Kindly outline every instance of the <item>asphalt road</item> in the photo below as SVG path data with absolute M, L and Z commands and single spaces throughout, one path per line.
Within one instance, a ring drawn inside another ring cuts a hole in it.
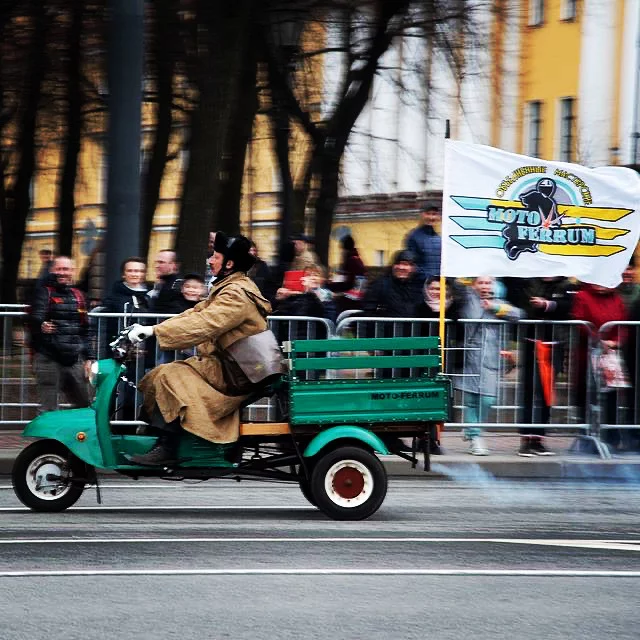
M 480 478 L 470 485 L 444 481 L 392 480 L 387 500 L 373 519 L 352 523 L 330 521 L 307 503 L 295 486 L 224 481 L 193 485 L 152 482 L 138 483 L 105 479 L 102 507 L 95 504 L 95 492 L 88 489 L 76 508 L 59 515 L 34 514 L 21 507 L 5 479 L 0 479 L 0 640 L 116 638 L 350 638 L 519 639 L 562 638 L 636 640 L 640 583 L 640 493 L 638 485 L 506 482 Z

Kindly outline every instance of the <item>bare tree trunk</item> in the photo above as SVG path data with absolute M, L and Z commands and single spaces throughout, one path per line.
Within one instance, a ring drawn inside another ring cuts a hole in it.
M 367 102 L 380 59 L 388 48 L 408 8 L 410 0 L 380 0 L 371 3 L 373 19 L 369 44 L 363 52 L 360 40 L 355 50 L 353 33 L 354 27 L 352 11 L 347 9 L 347 19 L 344 23 L 344 49 L 348 59 L 345 76 L 338 80 L 340 97 L 333 113 L 325 122 L 316 124 L 309 113 L 303 109 L 287 81 L 288 71 L 284 65 L 278 63 L 273 51 L 266 47 L 266 54 L 269 67 L 269 80 L 273 95 L 280 96 L 281 103 L 288 111 L 291 118 L 296 119 L 310 137 L 314 148 L 305 171 L 305 180 L 298 193 L 302 199 L 309 194 L 310 186 L 318 186 L 315 202 L 315 239 L 317 255 L 327 265 L 331 229 L 335 207 L 337 203 L 341 159 L 349 137 L 357 119 Z M 304 202 L 297 207 L 297 212 L 304 211 Z M 395 27 L 392 22 L 399 23 Z
M 36 124 L 42 89 L 42 84 L 45 73 L 45 59 L 47 20 L 44 6 L 39 0 L 35 0 L 32 4 L 34 26 L 26 75 L 27 80 L 24 99 L 18 121 L 18 133 L 17 148 L 20 152 L 15 183 L 6 198 L 6 207 L 2 212 L 1 224 L 2 228 L 3 270 L 2 285 L 0 289 L 0 298 L 7 303 L 15 302 L 19 267 L 26 229 L 26 222 L 31 206 L 30 187 L 36 168 Z
M 410 0 L 399 0 L 392 2 L 380 2 L 380 9 L 375 32 L 369 48 L 364 66 L 356 71 L 349 70 L 346 86 L 352 85 L 353 89 L 346 92 L 327 125 L 324 143 L 320 149 L 317 145 L 315 151 L 319 152 L 316 179 L 319 184 L 319 190 L 315 205 L 315 240 L 317 254 L 324 264 L 328 264 L 329 244 L 334 213 L 338 198 L 338 189 L 340 170 L 340 164 L 348 139 L 357 119 L 368 100 L 380 59 L 391 43 L 394 33 L 389 27 L 393 17 L 404 15 Z
M 221 214 L 218 229 L 230 234 L 237 234 L 240 230 L 240 208 L 246 156 L 248 144 L 252 134 L 254 118 L 258 108 L 258 98 L 256 89 L 257 57 L 253 45 L 248 40 L 245 52 L 242 76 L 240 80 L 238 108 L 231 128 L 228 146 L 228 151 L 225 155 L 226 162 L 223 171 L 224 180 L 222 186 L 219 208 Z
M 205 265 L 209 231 L 216 229 L 220 223 L 219 202 L 222 182 L 221 177 L 225 151 L 233 111 L 238 108 L 240 70 L 247 40 L 252 9 L 256 0 L 239 0 L 235 2 L 200 0 L 198 7 L 198 21 L 202 27 L 201 34 L 205 41 L 199 43 L 198 78 L 199 98 L 197 106 L 192 114 L 189 148 L 189 163 L 185 175 L 180 216 L 176 238 L 176 249 L 182 259 L 183 269 L 187 271 L 203 271 Z
M 175 50 L 171 43 L 175 36 L 172 32 L 172 24 L 176 14 L 176 6 L 174 0 L 157 0 L 154 2 L 155 14 L 154 57 L 156 69 L 157 103 L 154 137 L 149 160 L 146 167 L 143 186 L 141 233 L 140 242 L 141 252 L 144 257 L 148 252 L 155 211 L 159 200 L 161 186 L 166 166 L 173 123 L 172 103 L 173 99 L 173 77 L 175 65 Z
M 290 168 L 290 124 L 288 112 L 277 106 L 272 109 L 272 120 L 275 154 L 280 175 L 280 206 L 281 212 L 279 234 L 279 253 L 281 257 L 285 246 L 290 240 L 293 231 L 292 226 L 296 204 L 294 186 Z
M 316 252 L 321 261 L 326 265 L 328 264 L 329 246 L 333 217 L 338 199 L 338 189 L 340 173 L 340 165 L 342 153 L 337 151 L 333 153 L 324 151 L 317 161 L 317 175 L 319 183 L 318 192 L 315 204 L 315 217 L 314 224 L 315 246 Z
M 66 123 L 66 141 L 63 170 L 59 188 L 59 198 L 58 211 L 59 215 L 58 236 L 58 252 L 63 255 L 71 255 L 73 242 L 73 228 L 75 213 L 75 187 L 81 147 L 81 140 L 83 121 L 82 111 L 83 103 L 83 93 L 81 81 L 81 69 L 82 39 L 84 8 L 85 0 L 72 0 L 71 5 L 72 16 L 69 30 L 67 51 L 66 80 L 68 89 L 67 96 Z

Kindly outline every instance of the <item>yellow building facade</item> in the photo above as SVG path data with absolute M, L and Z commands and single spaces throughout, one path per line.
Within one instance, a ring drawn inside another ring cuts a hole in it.
M 452 136 L 466 141 L 492 145 L 523 154 L 590 165 L 634 164 L 634 134 L 638 129 L 638 52 L 637 48 L 640 0 L 495 0 L 492 7 L 483 2 L 484 40 L 469 48 L 466 72 L 457 79 L 447 67 L 434 42 L 410 36 L 396 40 L 381 62 L 369 102 L 355 126 L 344 159 L 339 203 L 334 222 L 330 259 L 332 267 L 340 262 L 338 239 L 347 232 L 353 235 L 366 265 L 384 266 L 402 245 L 408 232 L 419 223 L 419 202 L 440 203 L 445 120 L 452 122 Z M 279 219 L 279 176 L 274 154 L 270 119 L 263 112 L 256 117 L 253 138 L 247 152 L 242 202 L 242 231 L 257 241 L 262 257 L 270 262 L 275 257 Z M 104 144 L 99 135 L 84 139 L 76 195 L 74 254 L 81 267 L 105 227 L 106 169 Z M 39 267 L 36 250 L 55 247 L 56 220 L 55 209 L 59 155 L 53 146 L 43 161 L 33 187 L 34 208 L 29 220 L 20 276 L 35 277 Z M 154 225 L 149 254 L 173 244 L 183 174 L 182 155 L 168 163 Z M 294 130 L 292 137 L 293 179 L 299 185 L 309 148 L 304 135 Z M 319 56 L 313 74 L 317 81 L 317 101 L 321 106 L 335 84 L 335 69 L 325 70 Z M 326 37 L 319 29 L 306 35 L 307 39 Z

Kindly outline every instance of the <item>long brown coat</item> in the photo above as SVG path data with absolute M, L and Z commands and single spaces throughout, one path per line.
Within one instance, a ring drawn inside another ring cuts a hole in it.
M 258 304 L 265 315 L 271 311 L 270 303 L 262 297 L 256 285 L 243 273 L 234 273 L 212 287 L 209 297 L 192 308 L 155 326 L 155 333 L 160 348 L 166 350 L 183 349 L 197 345 L 198 355 L 185 360 L 157 366 L 140 381 L 146 409 L 150 416 L 155 402 L 167 423 L 179 417 L 183 428 L 196 435 L 216 443 L 227 443 L 237 441 L 239 434 L 239 407 L 245 397 L 225 395 L 226 385 L 223 379 L 221 365 L 216 353 L 218 347 L 226 348 L 238 340 L 264 331 L 268 324 L 257 308 Z M 256 299 L 255 304 L 247 294 L 247 290 Z

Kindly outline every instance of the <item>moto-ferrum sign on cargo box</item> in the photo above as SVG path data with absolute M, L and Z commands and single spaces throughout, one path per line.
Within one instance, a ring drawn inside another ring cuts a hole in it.
M 448 379 L 441 377 L 431 379 L 419 378 L 414 379 L 330 380 L 296 383 L 291 408 L 291 421 L 295 424 L 314 424 L 343 423 L 349 420 L 370 422 L 431 421 L 440 421 L 446 419 L 450 395 L 450 388 Z

